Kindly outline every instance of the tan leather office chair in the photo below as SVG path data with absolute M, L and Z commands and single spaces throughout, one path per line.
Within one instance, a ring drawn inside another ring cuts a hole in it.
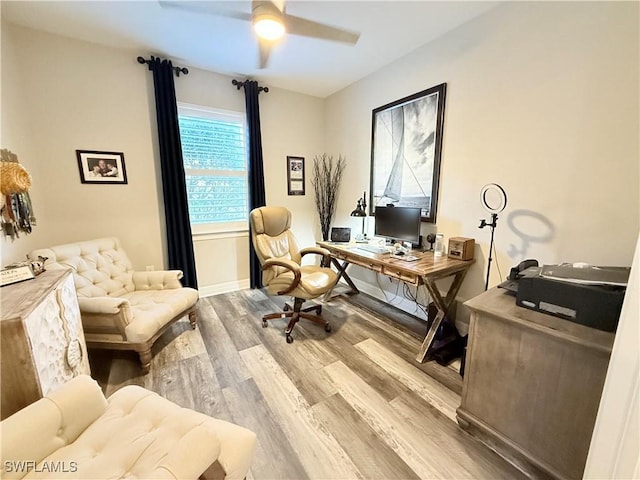
M 293 342 L 291 332 L 301 317 L 324 325 L 325 331 L 331 332 L 331 325 L 318 316 L 322 310 L 322 305 L 317 305 L 302 309 L 304 301 L 316 298 L 330 291 L 339 279 L 334 271 L 321 265 L 329 265 L 329 251 L 319 247 L 311 247 L 300 249 L 291 230 L 291 213 L 286 207 L 272 207 L 268 206 L 252 210 L 250 216 L 251 234 L 253 246 L 262 266 L 262 281 L 270 295 L 289 295 L 294 297 L 294 305 L 285 304 L 284 312 L 263 315 L 263 327 L 267 326 L 267 320 L 285 317 L 291 319 L 285 331 L 287 344 Z M 301 265 L 301 257 L 310 253 L 324 256 L 320 266 L 312 265 Z M 309 314 L 314 310 L 318 315 Z

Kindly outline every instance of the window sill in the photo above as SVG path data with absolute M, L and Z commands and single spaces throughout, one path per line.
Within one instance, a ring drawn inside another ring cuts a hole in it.
M 212 232 L 208 233 L 196 233 L 192 234 L 192 238 L 194 242 L 198 242 L 216 240 L 222 239 L 233 238 L 249 237 L 249 230 L 243 230 L 241 231 Z

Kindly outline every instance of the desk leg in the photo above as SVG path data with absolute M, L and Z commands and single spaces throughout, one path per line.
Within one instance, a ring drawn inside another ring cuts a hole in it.
M 331 257 L 331 261 L 338 271 L 338 276 L 336 284 L 343 278 L 349 286 L 350 286 L 351 290 L 348 294 L 355 294 L 359 293 L 359 290 L 347 274 L 346 270 L 349 264 L 346 260 L 341 264 L 335 257 Z M 324 300 L 327 301 L 329 300 L 333 289 L 324 295 Z
M 456 273 L 453 281 L 444 299 L 441 295 L 434 280 L 428 277 L 423 278 L 426 287 L 438 311 L 438 312 L 423 342 L 416 359 L 419 363 L 424 363 L 429 349 L 434 339 L 438 329 L 441 323 L 454 300 L 461 286 L 468 269 L 464 269 Z

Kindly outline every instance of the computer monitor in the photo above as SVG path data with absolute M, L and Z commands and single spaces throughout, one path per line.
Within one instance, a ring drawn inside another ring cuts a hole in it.
M 403 207 L 377 206 L 375 210 L 375 235 L 387 238 L 393 241 L 406 241 L 416 245 L 420 245 L 421 208 L 407 207 Z

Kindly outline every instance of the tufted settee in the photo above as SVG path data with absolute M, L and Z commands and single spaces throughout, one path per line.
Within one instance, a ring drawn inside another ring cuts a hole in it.
M 0 477 L 4 479 L 114 479 L 118 478 L 175 479 L 243 479 L 250 468 L 256 441 L 256 434 L 244 428 L 179 406 L 139 386 L 126 386 L 105 399 L 97 383 L 88 376 L 82 375 L 71 380 L 52 393 L 2 421 Z
M 73 274 L 87 347 L 91 348 L 128 349 L 138 352 L 144 373 L 149 371 L 152 345 L 174 321 L 188 315 L 192 328 L 196 326 L 195 305 L 198 299 L 198 290 L 182 287 L 180 280 L 182 272 L 177 270 L 167 271 L 134 271 L 131 263 L 117 238 L 110 237 L 34 250 L 27 255 L 32 260 L 37 260 L 40 256 L 48 258 L 45 264 L 46 269 L 71 268 Z

